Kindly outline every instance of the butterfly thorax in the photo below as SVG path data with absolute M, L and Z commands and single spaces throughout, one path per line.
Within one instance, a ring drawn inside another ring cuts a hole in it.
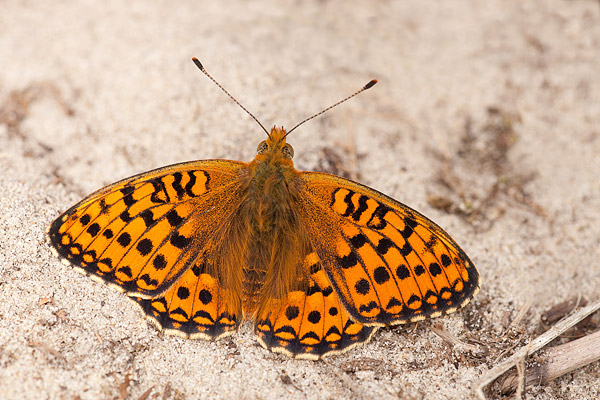
M 271 130 L 270 137 L 259 145 L 257 157 L 248 165 L 247 175 L 243 184 L 245 195 L 242 200 L 230 240 L 246 242 L 245 250 L 240 261 L 241 268 L 231 265 L 230 274 L 242 274 L 237 280 L 241 281 L 242 303 L 246 316 L 261 311 L 267 304 L 268 299 L 283 298 L 293 288 L 301 285 L 300 259 L 306 245 L 306 233 L 301 231 L 297 213 L 298 190 L 297 183 L 299 172 L 295 170 L 291 159 L 293 151 L 290 145 L 285 143 L 285 130 L 275 127 Z

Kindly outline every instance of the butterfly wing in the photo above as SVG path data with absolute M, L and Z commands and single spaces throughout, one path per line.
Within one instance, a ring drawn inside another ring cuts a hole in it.
M 128 178 L 108 186 L 92 194 L 68 210 L 51 224 L 48 231 L 49 241 L 55 252 L 78 271 L 104 282 L 133 297 L 156 323 L 171 331 L 180 329 L 183 335 L 217 337 L 235 328 L 235 315 L 240 310 L 234 310 L 224 301 L 227 297 L 212 275 L 203 267 L 211 255 L 210 250 L 215 247 L 215 233 L 235 211 L 236 203 L 242 195 L 239 178 L 248 164 L 224 160 L 207 160 L 172 165 Z
M 328 355 L 344 352 L 361 343 L 368 341 L 376 331 L 378 327 L 364 325 L 353 320 L 342 305 L 331 285 L 323 269 L 317 253 L 313 252 L 304 257 L 303 268 L 309 274 L 307 290 L 290 291 L 285 299 L 272 299 L 265 314 L 257 318 L 255 331 L 262 346 L 273 351 L 283 353 L 296 358 L 318 359 Z
M 468 257 L 449 235 L 432 221 L 416 211 L 374 190 L 346 179 L 322 173 L 302 173 L 300 180 L 302 198 L 299 202 L 301 219 L 305 222 L 312 244 L 335 291 L 344 307 L 355 321 L 368 325 L 391 325 L 415 321 L 450 313 L 467 304 L 479 289 L 480 279 L 477 270 Z

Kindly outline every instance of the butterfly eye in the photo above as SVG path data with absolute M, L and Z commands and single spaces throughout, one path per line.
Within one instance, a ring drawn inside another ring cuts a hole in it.
M 291 145 L 286 143 L 282 150 L 282 152 L 285 158 L 292 159 L 294 155 L 294 151 L 292 146 Z
M 260 142 L 257 148 L 257 153 L 260 154 L 261 154 L 267 151 L 268 150 L 268 146 L 266 142 L 264 140 Z

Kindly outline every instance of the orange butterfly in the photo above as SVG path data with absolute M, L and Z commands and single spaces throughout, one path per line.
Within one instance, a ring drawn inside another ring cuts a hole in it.
M 125 179 L 97 191 L 68 210 L 50 225 L 48 235 L 52 250 L 77 270 L 124 292 L 141 306 L 150 320 L 167 333 L 193 338 L 217 339 L 234 333 L 243 318 L 255 320 L 255 330 L 262 347 L 294 357 L 314 359 L 341 352 L 368 341 L 380 326 L 400 324 L 448 314 L 467 304 L 479 289 L 480 281 L 477 270 L 467 256 L 445 231 L 418 212 L 370 188 L 343 178 L 323 173 L 297 171 L 292 163 L 293 149 L 286 141 L 287 132 L 275 126 L 258 148 L 258 154 L 251 163 L 223 160 L 206 160 L 171 165 Z M 373 81 L 342 102 L 374 85 Z M 197 66 L 212 80 L 198 60 L 193 59 Z

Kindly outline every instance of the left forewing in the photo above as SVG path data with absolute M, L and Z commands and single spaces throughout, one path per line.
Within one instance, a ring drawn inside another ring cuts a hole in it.
M 226 160 L 207 160 L 173 165 L 128 178 L 108 186 L 92 194 L 65 212 L 50 225 L 48 232 L 49 242 L 56 253 L 79 271 L 89 275 L 133 296 L 151 298 L 162 294 L 206 251 L 209 242 L 226 217 L 233 212 L 240 191 L 239 174 L 245 168 L 245 164 Z

